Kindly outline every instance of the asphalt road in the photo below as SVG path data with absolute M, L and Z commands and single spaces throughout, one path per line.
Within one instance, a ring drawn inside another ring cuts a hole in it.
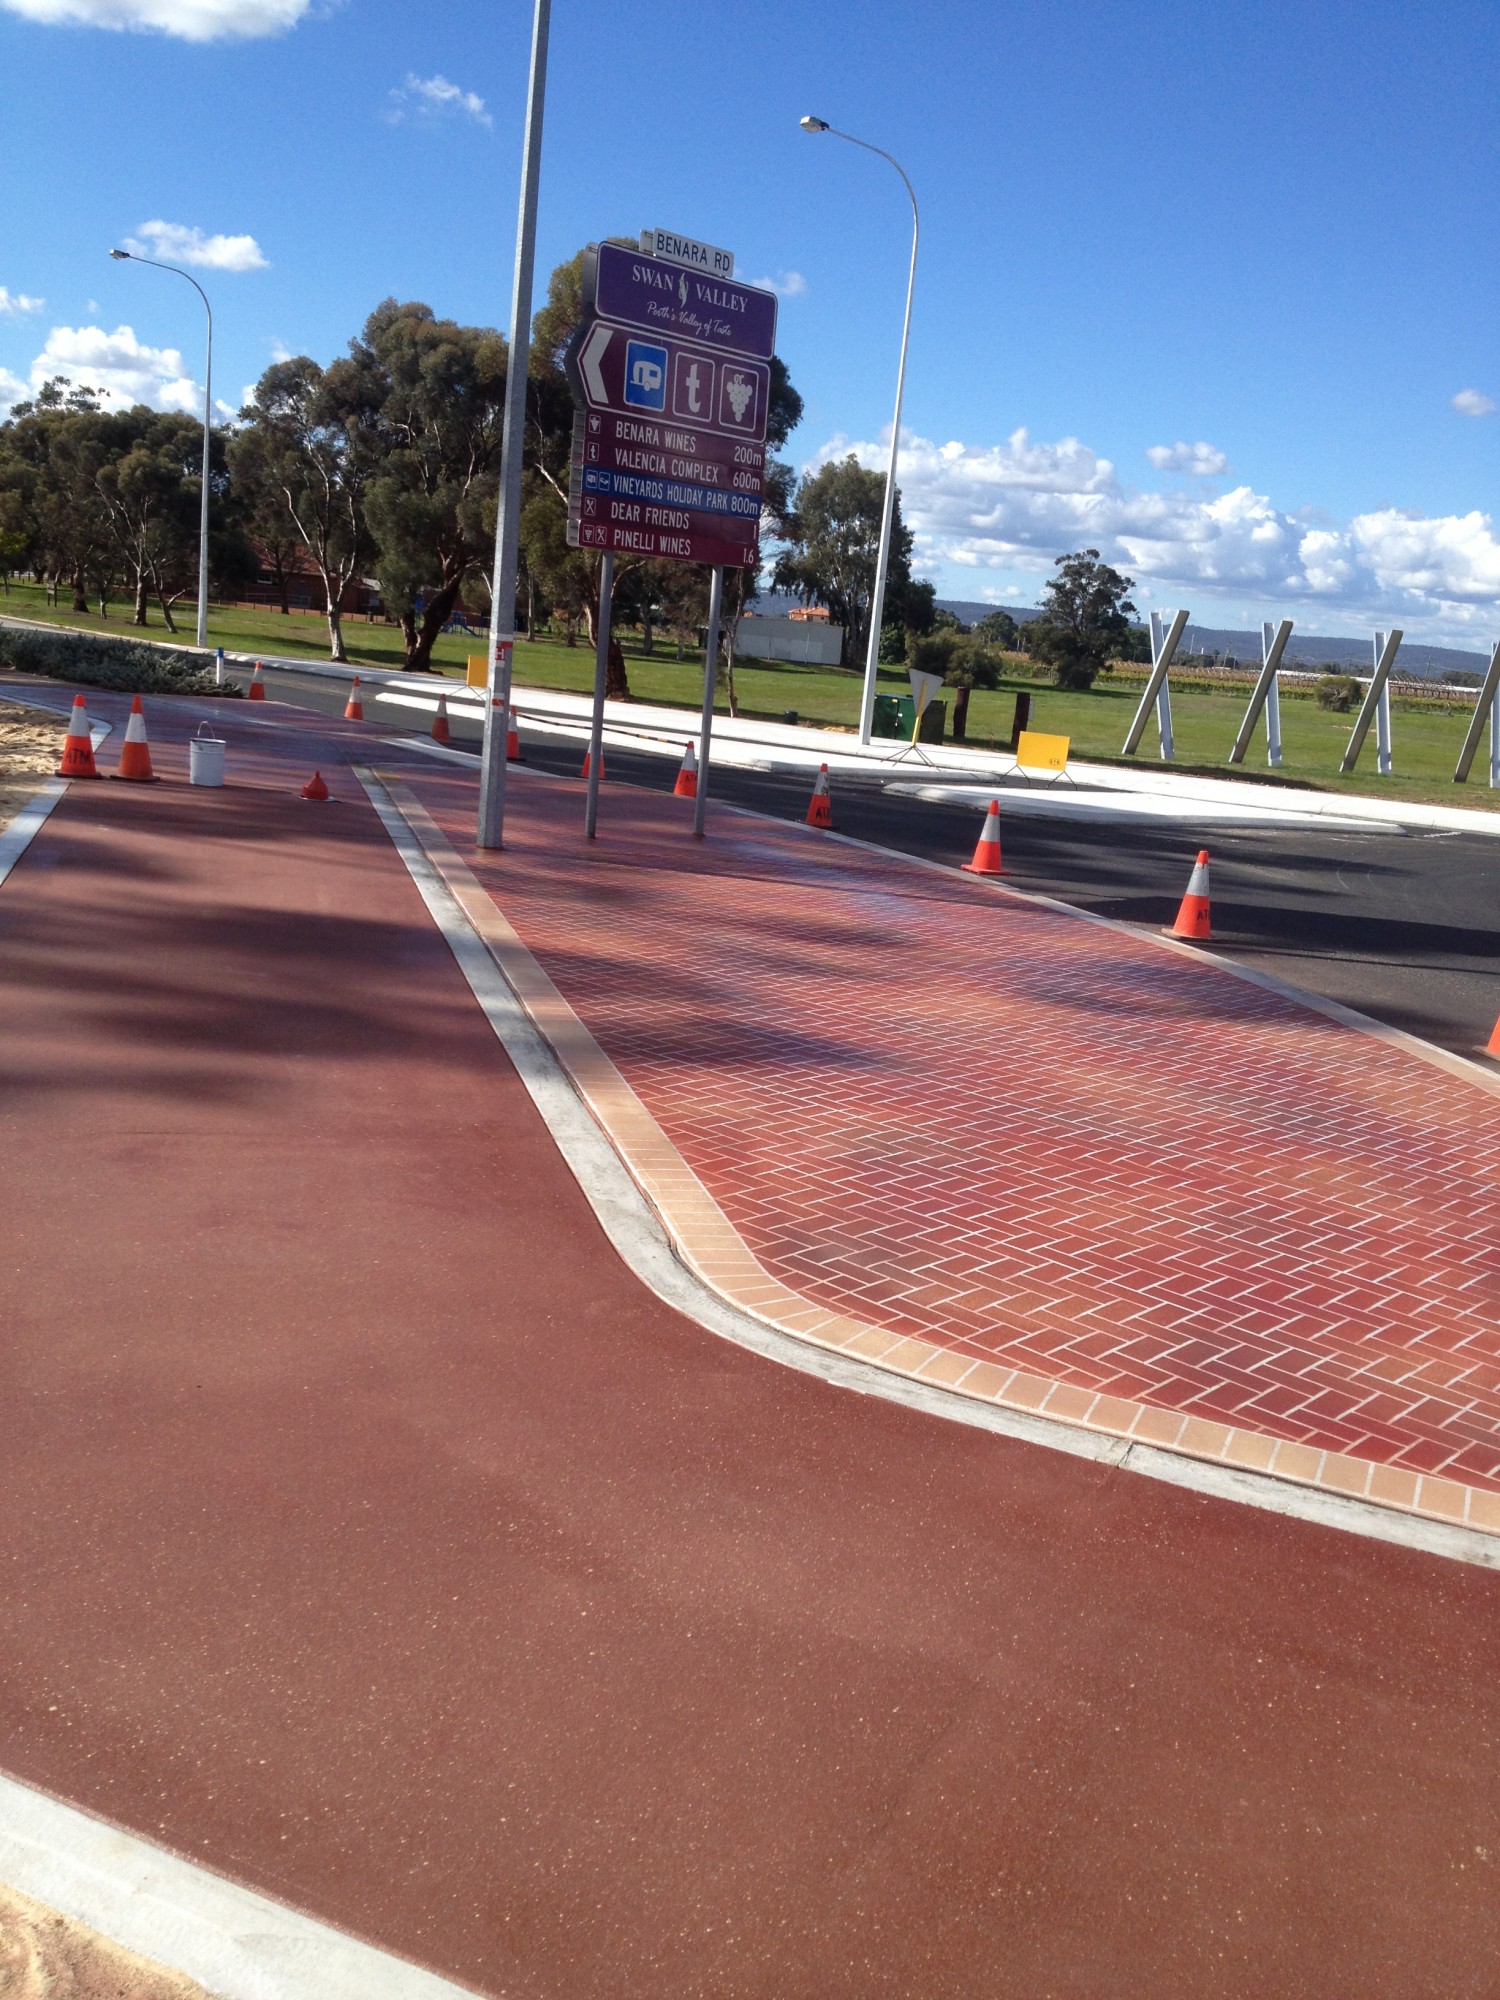
M 1212 828 L 1201 840 L 1182 826 L 1122 816 L 1113 822 L 1012 816 L 1004 824 L 1005 856 L 1017 883 L 1114 918 L 1156 926 L 1171 922 L 1198 846 L 1212 850 L 1214 948 L 1466 1056 L 1482 1048 L 1500 1014 L 1500 840 L 1461 834 Z M 880 780 L 838 777 L 834 825 L 852 836 L 946 863 L 967 857 L 977 836 L 978 820 L 971 808 L 927 803 L 884 791 Z M 713 792 L 728 802 L 800 820 L 809 795 L 806 778 L 716 767 Z M 264 674 L 269 694 L 320 713 L 342 714 L 345 686 L 278 667 Z M 608 748 L 609 779 L 670 790 L 676 770 L 667 758 Z M 576 776 L 581 756 L 577 739 L 539 738 L 522 728 L 526 760 L 539 768 Z M 451 721 L 454 746 L 478 750 L 478 726 L 458 716 Z

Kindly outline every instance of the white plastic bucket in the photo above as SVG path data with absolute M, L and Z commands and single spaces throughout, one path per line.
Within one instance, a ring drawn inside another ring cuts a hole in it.
M 224 782 L 227 741 L 203 733 L 211 728 L 206 721 L 200 725 L 199 733 L 190 740 L 190 783 L 195 786 L 220 787 Z

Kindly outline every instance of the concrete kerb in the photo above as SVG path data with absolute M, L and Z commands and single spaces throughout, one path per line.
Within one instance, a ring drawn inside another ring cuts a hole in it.
M 462 971 L 621 1259 L 660 1297 L 712 1332 L 829 1383 L 1259 1508 L 1486 1567 L 1500 1567 L 1500 1495 L 1093 1393 L 960 1355 L 840 1316 L 795 1295 L 757 1264 L 690 1167 L 682 1159 L 418 801 L 393 776 L 355 770 Z M 1025 898 L 1097 922 L 1047 898 Z
M 376 1948 L 8 1777 L 0 1775 L 0 1880 L 125 1947 L 197 1980 L 220 2000 L 456 2000 L 475 1991 Z

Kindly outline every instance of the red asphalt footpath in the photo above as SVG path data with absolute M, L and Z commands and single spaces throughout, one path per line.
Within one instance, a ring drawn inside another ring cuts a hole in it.
M 371 756 L 373 733 L 289 716 L 227 717 L 231 786 L 188 790 L 180 704 L 147 702 L 161 786 L 73 785 L 0 892 L 3 1639 L 0 1643 L 0 1760 L 9 1773 L 459 1980 L 500 1996 L 929 1996 L 1488 2000 L 1496 1988 L 1500 1601 L 1489 1573 L 1225 1503 L 834 1389 L 719 1341 L 646 1293 L 611 1252 L 371 811 L 333 755 Z M 298 801 L 314 749 L 342 804 Z M 518 844 L 548 784 L 529 777 L 512 797 Z

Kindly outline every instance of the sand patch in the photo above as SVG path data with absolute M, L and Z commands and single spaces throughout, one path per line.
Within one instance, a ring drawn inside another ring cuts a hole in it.
M 117 1945 L 91 1929 L 10 1888 L 0 1885 L 0 1995 L 6 2000 L 213 2000 L 197 1982 Z
M 17 706 L 7 702 L 0 705 L 0 827 L 4 826 L 34 793 L 38 780 L 56 773 L 67 727 L 62 719 L 44 710 Z

